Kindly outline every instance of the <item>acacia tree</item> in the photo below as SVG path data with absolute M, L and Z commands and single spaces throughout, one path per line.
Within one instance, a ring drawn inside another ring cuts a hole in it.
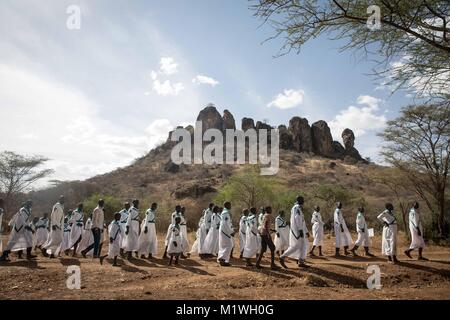
M 354 50 L 377 61 L 377 66 L 374 71 L 374 75 L 382 79 L 383 84 L 388 85 L 395 91 L 401 88 L 413 89 L 418 96 L 449 97 L 450 65 L 450 2 L 446 0 L 335 0 L 331 1 L 315 0 L 250 0 L 250 7 L 258 17 L 275 28 L 275 35 L 270 38 L 283 37 L 285 42 L 279 54 L 284 54 L 294 50 L 298 52 L 306 42 L 326 33 L 333 39 L 343 39 L 347 42 L 340 48 L 343 50 Z M 368 19 L 373 13 L 368 7 L 376 4 L 380 9 L 380 29 L 372 30 L 367 27 Z
M 0 192 L 4 194 L 4 198 L 7 207 L 10 205 L 13 198 L 20 193 L 26 191 L 34 183 L 39 180 L 48 176 L 54 172 L 50 169 L 37 169 L 49 159 L 41 156 L 27 156 L 21 155 L 8 151 L 0 152 Z
M 437 225 L 439 234 L 443 237 L 448 237 L 448 224 L 445 217 L 446 211 L 446 189 L 448 181 L 450 136 L 450 101 L 446 101 L 431 105 L 410 106 L 403 108 L 399 117 L 387 123 L 387 127 L 380 135 L 385 141 L 382 153 L 386 161 L 403 172 L 406 177 L 432 213 Z
M 371 181 L 381 184 L 387 188 L 391 194 L 396 200 L 400 209 L 404 231 L 406 236 L 409 238 L 409 232 L 407 217 L 413 200 L 406 196 L 406 194 L 411 194 L 412 187 L 408 180 L 406 180 L 403 172 L 394 167 L 388 167 L 381 170 L 368 170 L 366 173 L 366 177 Z

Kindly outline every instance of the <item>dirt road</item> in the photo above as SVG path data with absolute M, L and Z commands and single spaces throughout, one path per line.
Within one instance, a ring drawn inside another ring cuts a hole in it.
M 323 258 L 308 258 L 310 268 L 300 271 L 293 262 L 288 262 L 289 270 L 271 271 L 268 267 L 267 253 L 263 263 L 266 267 L 262 270 L 246 268 L 243 262 L 237 259 L 232 260 L 233 267 L 219 267 L 214 259 L 203 261 L 196 256 L 182 261 L 178 267 L 167 267 L 167 261 L 162 259 L 121 261 L 121 267 L 113 267 L 106 258 L 101 266 L 98 260 L 64 257 L 53 259 L 44 258 L 40 255 L 35 261 L 18 260 L 16 256 L 12 254 L 10 263 L 0 263 L 0 299 L 196 299 L 358 299 L 450 299 L 450 251 L 448 247 L 430 246 L 424 251 L 430 261 L 424 262 L 409 259 L 402 253 L 406 245 L 402 240 L 399 246 L 401 265 L 389 265 L 379 252 L 380 240 L 375 238 L 372 251 L 379 257 L 370 259 L 363 257 L 337 259 L 331 256 L 333 252 L 333 239 L 327 238 Z M 366 283 L 368 278 L 367 267 L 374 264 L 380 265 L 382 290 L 367 290 Z M 78 265 L 81 269 L 81 290 L 70 290 L 66 288 L 67 268 L 71 265 Z

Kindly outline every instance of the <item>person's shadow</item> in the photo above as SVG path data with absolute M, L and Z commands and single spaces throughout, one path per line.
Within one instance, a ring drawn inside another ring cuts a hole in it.
M 37 261 L 35 260 L 18 260 L 16 261 L 4 262 L 0 262 L 0 267 L 23 267 L 33 269 L 45 270 L 46 268 L 39 266 Z

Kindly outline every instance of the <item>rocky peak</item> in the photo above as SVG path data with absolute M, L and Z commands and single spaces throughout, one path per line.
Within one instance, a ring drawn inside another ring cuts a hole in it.
M 224 126 L 224 121 L 222 117 L 214 105 L 210 104 L 202 110 L 200 112 L 197 118 L 197 121 L 201 121 L 202 123 L 202 128 L 203 134 L 206 130 L 214 128 L 222 131 Z
M 295 151 L 300 152 L 312 152 L 312 144 L 311 127 L 310 127 L 307 119 L 299 117 L 293 117 L 289 122 L 289 130 L 292 135 L 293 147 Z
M 223 128 L 224 130 L 228 129 L 232 129 L 234 130 L 236 129 L 235 120 L 233 116 L 230 111 L 226 110 L 224 110 L 223 119 Z
M 316 154 L 326 157 L 334 157 L 334 152 L 333 141 L 330 129 L 325 121 L 319 120 L 311 125 L 312 142 L 313 152 Z
M 354 147 L 355 136 L 352 130 L 347 128 L 342 132 L 342 138 L 345 148 L 346 149 L 348 150 Z
M 255 124 L 253 119 L 251 118 L 245 118 L 245 116 L 242 120 L 241 130 L 245 131 L 249 129 L 255 129 Z

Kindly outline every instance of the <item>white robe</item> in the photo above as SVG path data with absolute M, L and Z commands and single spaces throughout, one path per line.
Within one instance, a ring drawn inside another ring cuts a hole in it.
M 335 247 L 337 248 L 346 247 L 350 246 L 353 242 L 351 235 L 348 229 L 345 221 L 341 211 L 338 207 L 337 207 L 334 213 L 334 220 L 335 242 Z M 341 227 L 341 225 L 343 230 L 342 232 Z
M 121 216 L 120 221 L 121 233 L 122 237 L 121 238 L 121 249 L 125 249 L 125 237 L 126 225 L 128 218 L 128 212 L 126 209 L 122 209 L 120 212 Z
M 378 215 L 377 219 L 384 223 L 388 223 L 388 226 L 384 225 L 382 235 L 382 254 L 389 256 L 396 255 L 397 251 L 397 228 L 396 219 L 394 215 L 387 210 L 385 210 L 379 215 Z
M 14 216 L 10 223 L 12 230 L 10 234 L 8 242 L 5 248 L 5 251 L 16 251 L 25 250 L 33 246 L 33 237 L 31 229 L 29 220 L 31 216 L 31 211 L 25 208 L 21 208 L 18 213 Z
M 70 241 L 70 238 L 71 228 L 68 223 L 66 223 L 64 224 L 63 235 L 63 239 L 59 252 L 63 252 L 71 248 L 69 245 Z
M 411 208 L 410 212 L 409 213 L 409 227 L 411 235 L 411 240 L 410 249 L 414 249 L 423 248 L 425 247 L 425 243 L 423 237 L 423 228 L 421 220 L 419 211 L 417 209 Z M 420 230 L 421 235 L 420 236 L 418 230 Z
M 83 220 L 84 216 L 83 212 L 79 212 L 77 208 L 76 210 L 74 210 L 68 222 L 71 227 L 69 228 L 71 229 L 70 234 L 69 240 L 68 249 L 72 249 L 77 241 L 81 238 L 84 227 L 84 225 Z
M 138 243 L 139 233 L 139 225 L 140 227 L 139 218 L 139 212 L 137 208 L 133 207 L 131 207 L 128 212 L 128 216 L 126 226 L 129 230 L 128 235 L 125 235 L 125 251 L 129 252 L 132 251 L 138 251 L 139 249 Z
M 247 259 L 255 257 L 260 252 L 259 248 L 258 239 L 257 235 L 259 234 L 258 231 L 258 225 L 256 216 L 252 214 L 250 214 L 246 219 L 245 224 L 246 222 L 245 245 L 243 253 L 243 257 Z
M 243 215 L 242 215 L 239 222 L 239 237 L 240 253 L 242 254 L 244 250 L 245 246 L 246 238 L 246 228 L 247 230 L 246 222 L 247 216 Z
M 204 210 L 203 218 L 205 227 L 206 233 L 208 232 L 211 226 L 213 212 L 212 211 L 210 208 L 208 208 Z
M 323 245 L 324 233 L 324 223 L 321 216 L 320 212 L 314 211 L 312 215 L 311 224 L 312 222 L 312 228 L 313 242 L 313 246 L 321 246 Z
M 200 219 L 196 233 L 196 239 L 191 249 L 190 253 L 193 254 L 193 253 L 204 254 L 204 243 L 206 236 L 206 229 L 204 221 L 204 217 L 203 215 Z
M 59 254 L 59 250 L 61 246 L 63 240 L 64 222 L 64 211 L 63 213 L 64 207 L 60 203 L 56 203 L 53 208 L 50 219 L 50 232 L 48 240 L 43 246 L 43 249 L 46 249 L 47 253 L 56 256 Z
M 108 227 L 109 239 L 110 237 L 108 252 L 108 258 L 112 259 L 117 256 L 119 255 L 121 247 L 122 239 L 122 230 L 120 221 L 117 221 L 113 220 Z
M 181 219 L 180 226 L 181 238 L 183 253 L 188 253 L 190 245 L 189 242 L 187 230 L 186 219 L 184 214 L 182 214 L 180 215 Z
M 356 220 L 356 225 L 358 237 L 356 241 L 355 240 L 355 245 L 359 247 L 359 246 L 368 247 L 370 246 L 370 240 L 368 232 L 368 230 L 364 215 L 360 212 L 358 212 Z
M 166 237 L 166 242 L 168 247 L 167 252 L 169 255 L 172 254 L 180 254 L 184 251 L 183 250 L 181 243 L 182 242 L 181 235 L 180 227 L 179 225 L 171 224 L 168 229 L 169 231 Z
M 285 221 L 281 216 L 277 216 L 275 220 L 275 227 L 276 233 L 274 237 L 274 244 L 277 252 L 278 251 L 284 251 L 288 249 L 289 245 L 289 228 Z
M 230 259 L 231 252 L 234 246 L 234 239 L 233 235 L 234 231 L 232 224 L 230 212 L 225 207 L 222 212 L 220 217 L 219 234 L 219 245 L 218 260 L 221 259 L 228 263 Z
M 142 223 L 141 228 L 141 232 L 139 236 L 139 256 L 143 255 L 147 257 L 149 254 L 156 255 L 157 253 L 157 239 L 155 223 L 155 211 L 149 209 L 146 211 L 146 215 Z M 147 233 L 145 233 L 145 229 L 147 226 Z
M 47 239 L 48 241 L 49 231 L 48 233 L 49 222 L 48 218 L 40 218 L 36 224 L 35 226 L 36 232 L 36 246 L 40 247 L 41 246 L 46 243 Z
M 94 243 L 94 240 L 92 230 L 92 222 L 91 218 L 88 218 L 84 226 L 84 229 L 82 234 L 82 238 L 77 248 L 77 253 L 79 254 Z M 93 249 L 86 253 L 87 256 L 93 256 Z
M 204 242 L 204 247 L 203 249 L 205 254 L 212 254 L 216 255 L 218 253 L 219 247 L 219 236 L 220 218 L 219 214 L 215 213 L 214 212 L 211 218 L 211 226 L 208 232 Z
M 291 210 L 290 227 L 289 248 L 283 253 L 281 257 L 289 257 L 296 260 L 305 260 L 308 251 L 309 245 L 308 239 L 306 235 L 308 231 L 302 210 L 301 206 L 299 204 L 295 204 Z

